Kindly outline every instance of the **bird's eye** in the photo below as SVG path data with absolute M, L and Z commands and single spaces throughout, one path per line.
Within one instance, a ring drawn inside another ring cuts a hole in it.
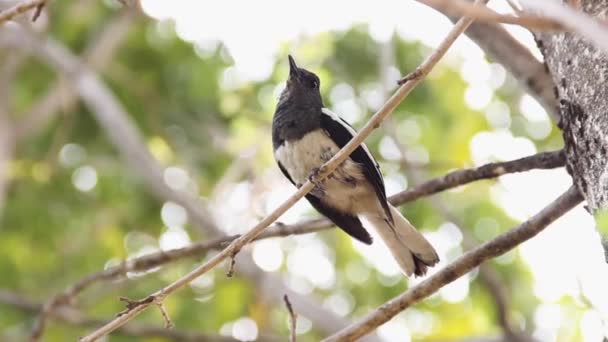
M 315 80 L 313 80 L 311 84 L 313 89 L 314 87 L 315 89 L 319 87 L 319 81 Z

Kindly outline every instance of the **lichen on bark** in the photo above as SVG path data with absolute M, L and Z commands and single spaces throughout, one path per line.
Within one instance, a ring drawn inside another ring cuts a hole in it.
M 561 119 L 559 125 L 563 132 L 567 161 L 567 169 L 575 184 L 587 201 L 589 211 L 594 213 L 597 209 L 608 209 L 608 55 L 577 34 L 566 32 L 544 32 L 536 35 L 537 42 L 556 86 L 556 93 L 559 99 Z M 599 19 L 605 19 L 608 13 L 608 0 L 582 0 L 579 9 Z

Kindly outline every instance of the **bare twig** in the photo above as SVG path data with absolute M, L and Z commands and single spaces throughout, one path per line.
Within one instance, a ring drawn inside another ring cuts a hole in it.
M 536 235 L 551 223 L 577 205 L 582 202 L 583 198 L 575 187 L 571 187 L 562 195 L 537 214 L 517 227 L 485 243 L 461 256 L 452 263 L 397 297 L 389 301 L 354 324 L 323 340 L 324 342 L 345 341 L 353 341 L 365 335 L 410 306 L 434 293 L 442 287 L 465 274 L 489 259 L 503 254 Z
M 219 263 L 235 253 L 261 233 L 264 229 L 278 218 L 314 187 L 313 183 L 320 181 L 326 177 L 356 149 L 373 130 L 379 126 L 383 119 L 391 113 L 396 107 L 432 69 L 459 35 L 469 26 L 472 20 L 465 18 L 456 24 L 452 30 L 440 45 L 421 65 L 418 69 L 420 76 L 402 85 L 396 92 L 365 125 L 354 138 L 318 170 L 320 171 L 304 184 L 289 198 L 269 215 L 244 235 L 235 240 L 226 248 L 202 265 L 176 281 L 151 295 L 158 301 L 162 301 L 166 296 L 179 289 L 214 267 Z M 93 341 L 109 333 L 122 325 L 146 309 L 151 304 L 143 304 L 134 308 L 125 314 L 115 319 L 87 336 L 83 337 L 81 341 Z M 88 75 L 88 83 L 92 82 L 94 75 Z
M 509 173 L 527 171 L 533 169 L 549 169 L 563 166 L 565 163 L 565 157 L 562 150 L 558 151 L 546 152 L 512 161 L 504 162 L 490 163 L 477 168 L 458 170 L 441 177 L 431 180 L 420 185 L 392 196 L 388 199 L 394 204 L 398 204 L 418 198 L 443 191 L 447 189 L 466 184 L 476 180 L 494 178 Z
M 466 0 L 417 0 L 441 12 L 446 12 L 452 15 L 465 15 L 473 18 L 477 21 L 493 23 L 497 23 L 510 24 L 522 26 L 532 30 L 563 30 L 564 28 L 560 22 L 553 19 L 521 12 L 517 15 L 507 14 L 500 14 L 485 6 L 480 5 L 476 5 Z
M 229 260 L 228 263 L 228 268 L 226 274 L 227 277 L 232 277 L 234 274 L 234 270 L 236 262 L 236 253 L 232 255 L 231 255 Z
M 10 8 L 0 12 L 0 25 L 20 14 L 24 13 L 32 9 L 36 9 L 33 18 L 32 16 L 32 21 L 35 21 L 38 17 L 47 0 L 28 0 L 19 3 Z
M 35 7 L 35 10 L 31 20 L 34 22 L 38 19 L 42 12 L 46 4 L 46 1 L 44 1 L 40 3 Z
M 283 298 L 289 314 L 290 322 L 290 337 L 289 341 L 292 342 L 296 342 L 296 335 L 297 319 L 297 315 L 294 310 L 292 305 L 287 295 L 284 295 Z
M 116 331 L 118 334 L 130 337 L 148 337 L 163 338 L 168 340 L 184 342 L 184 341 L 201 342 L 235 342 L 240 341 L 234 338 L 216 335 L 206 334 L 200 332 L 174 329 L 169 330 L 162 327 L 132 323 L 122 327 Z M 102 319 L 90 318 L 78 310 L 67 307 L 62 307 L 52 313 L 52 318 L 76 326 L 91 327 L 95 327 L 100 325 L 108 319 Z M 29 313 L 36 314 L 42 309 L 42 305 L 17 293 L 0 289 L 0 303 Z M 257 340 L 262 341 L 270 341 L 277 342 L 282 340 L 276 337 L 263 335 Z
M 156 305 L 158 306 L 159 310 L 160 311 L 165 323 L 164 327 L 166 328 L 164 329 L 170 329 L 174 328 L 174 325 L 163 303 L 164 302 L 157 302 Z

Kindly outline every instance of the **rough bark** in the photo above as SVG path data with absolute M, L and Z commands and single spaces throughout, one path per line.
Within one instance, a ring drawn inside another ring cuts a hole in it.
M 559 100 L 562 119 L 559 125 L 563 132 L 567 161 L 567 169 L 573 179 L 575 184 L 587 201 L 589 211 L 594 212 L 599 209 L 606 209 L 608 205 L 608 171 L 607 166 L 608 136 L 608 55 L 588 41 L 575 34 L 566 32 L 543 32 L 536 35 L 538 45 L 544 56 L 546 64 L 557 87 L 556 92 Z M 605 20 L 608 14 L 608 0 L 581 0 L 579 9 L 596 18 Z

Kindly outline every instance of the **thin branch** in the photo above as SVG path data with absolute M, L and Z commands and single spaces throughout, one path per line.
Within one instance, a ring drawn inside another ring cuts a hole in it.
M 166 296 L 188 284 L 201 275 L 208 271 L 227 258 L 235 254 L 258 235 L 268 226 L 275 221 L 287 210 L 314 188 L 314 183 L 321 181 L 326 177 L 354 151 L 374 129 L 378 127 L 384 118 L 388 116 L 397 106 L 433 68 L 460 34 L 469 26 L 472 20 L 464 18 L 457 23 L 437 49 L 417 68 L 415 73 L 420 76 L 410 80 L 398 88 L 396 92 L 367 123 L 354 138 L 326 163 L 295 193 L 269 215 L 244 235 L 235 240 L 226 248 L 202 265 L 176 281 L 151 295 L 157 301 L 162 301 Z M 149 307 L 149 302 L 136 307 L 85 337 L 81 338 L 81 342 L 92 341 L 108 334 L 130 320 Z M 93 75 L 90 75 L 88 82 L 92 81 Z
M 18 15 L 26 12 L 30 10 L 35 9 L 32 21 L 36 20 L 40 14 L 40 12 L 45 5 L 48 0 L 28 0 L 19 3 L 10 8 L 0 12 L 0 25 L 2 25 L 7 21 L 12 19 Z
M 290 322 L 290 337 L 289 341 L 292 342 L 296 342 L 296 335 L 297 319 L 297 315 L 294 310 L 292 305 L 287 295 L 284 295 L 283 298 L 287 309 L 289 314 Z
M 153 337 L 176 341 L 219 342 L 236 342 L 240 340 L 229 337 L 201 333 L 193 331 L 181 330 L 169 330 L 162 327 L 132 323 L 122 327 L 116 331 L 118 334 L 130 337 Z M 54 312 L 51 318 L 76 326 L 81 326 L 89 328 L 99 326 L 108 319 L 102 319 L 90 318 L 78 310 L 67 307 L 62 307 Z M 0 289 L 0 303 L 6 305 L 10 306 L 28 313 L 37 314 L 42 308 L 42 304 L 38 303 L 15 292 Z M 281 341 L 278 338 L 271 336 L 260 336 L 259 341 Z
M 439 178 L 433 179 L 391 196 L 391 204 L 396 205 L 401 205 L 435 193 L 478 180 L 494 177 L 508 173 L 528 171 L 534 169 L 546 169 L 564 166 L 565 161 L 564 154 L 560 151 L 542 153 L 512 161 L 488 164 L 477 168 L 455 171 Z M 209 251 L 222 249 L 229 243 L 235 240 L 239 235 L 216 238 L 211 240 L 198 242 L 186 247 L 153 253 L 125 261 L 118 265 L 85 276 L 56 296 L 55 303 L 71 303 L 77 295 L 96 282 L 110 281 L 125 275 L 130 272 L 139 272 L 151 269 L 172 262 L 192 257 L 202 257 Z M 277 237 L 305 234 L 321 231 L 331 228 L 333 224 L 327 219 L 313 219 L 290 225 L 276 223 L 258 236 L 255 240 Z
M 523 242 L 533 237 L 558 218 L 582 202 L 583 198 L 575 187 L 570 187 L 567 191 L 537 214 L 513 229 L 489 241 L 466 253 L 447 266 L 397 297 L 387 302 L 352 325 L 323 340 L 324 342 L 347 341 L 353 341 L 365 335 L 410 306 L 436 292 L 442 287 L 474 269 L 486 260 L 503 254 L 514 248 Z
M 518 13 L 518 15 L 506 14 L 500 14 L 485 6 L 480 5 L 476 5 L 466 0 L 417 0 L 441 12 L 446 12 L 452 15 L 465 15 L 473 18 L 477 21 L 491 23 L 499 23 L 517 25 L 533 30 L 548 30 L 555 31 L 564 29 L 563 25 L 558 21 L 548 18 L 523 12 Z
M 405 191 L 394 195 L 389 198 L 392 203 L 397 205 L 415 199 L 433 194 L 478 180 L 493 178 L 509 173 L 521 172 L 528 171 L 532 169 L 548 169 L 565 166 L 565 156 L 562 150 L 559 151 L 545 152 L 511 161 L 491 163 L 475 168 L 459 170 L 449 173 L 442 177 L 436 178 Z

